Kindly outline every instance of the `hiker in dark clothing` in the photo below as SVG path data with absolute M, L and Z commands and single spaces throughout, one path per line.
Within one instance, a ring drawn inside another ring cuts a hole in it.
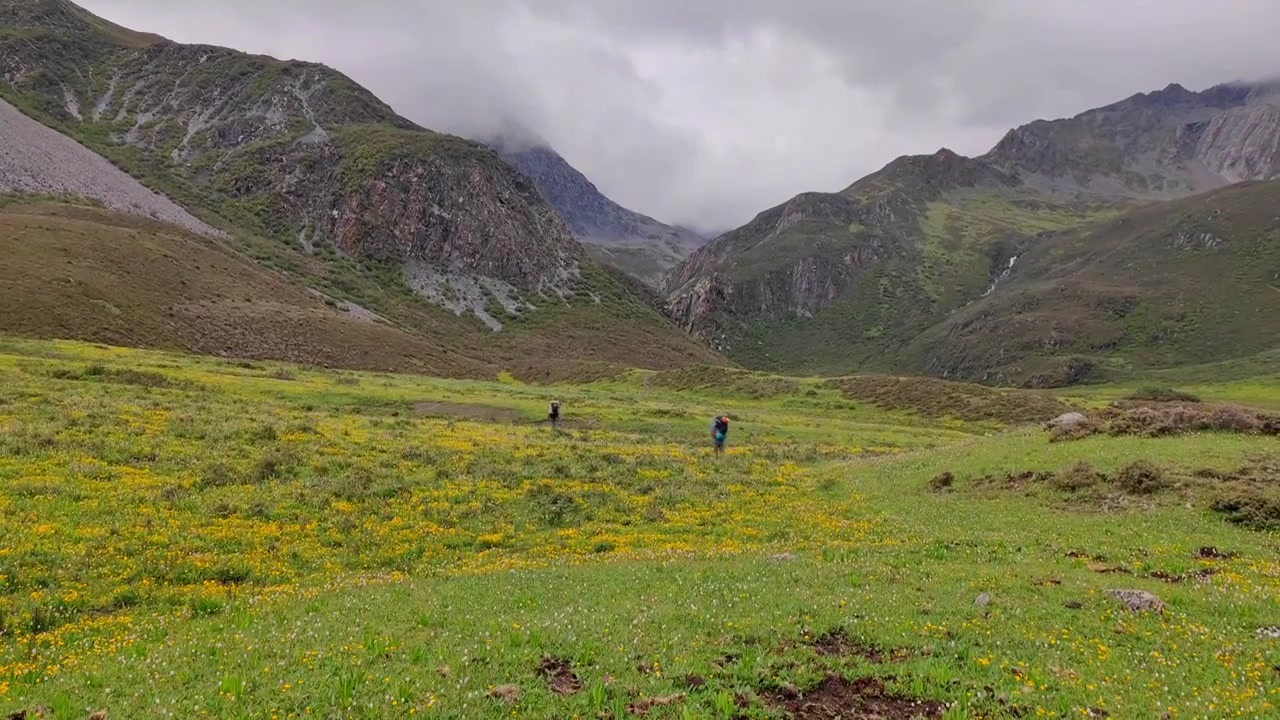
M 717 455 L 723 454 L 729 426 L 729 419 L 727 415 L 722 415 L 715 418 L 712 423 L 711 428 L 715 451 Z
M 549 419 L 553 427 L 554 428 L 558 429 L 558 425 L 560 418 L 560 403 L 557 399 L 550 402 L 549 415 Z

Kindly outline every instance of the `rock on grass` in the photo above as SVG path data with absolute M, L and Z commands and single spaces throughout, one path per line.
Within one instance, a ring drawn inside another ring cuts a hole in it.
M 1163 601 L 1153 594 L 1145 591 L 1116 589 L 1118 590 L 1107 590 L 1105 594 L 1123 604 L 1132 612 L 1146 612 L 1163 613 L 1166 607 Z

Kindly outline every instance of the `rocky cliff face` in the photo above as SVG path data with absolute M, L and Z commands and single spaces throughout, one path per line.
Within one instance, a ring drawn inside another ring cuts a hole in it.
M 1158 199 L 1179 197 L 1246 180 L 1266 180 L 1280 175 L 1276 149 L 1280 141 L 1280 94 L 1273 83 L 1256 85 L 1221 85 L 1196 94 L 1175 83 L 1160 91 L 1143 94 L 1063 120 L 1034 122 L 1010 131 L 983 159 L 1020 175 L 1043 191 L 1057 194 L 1118 196 Z
M 1197 94 L 1175 85 L 1060 121 L 1037 121 L 1010 131 L 987 155 L 967 159 L 945 149 L 933 155 L 901 158 L 837 194 L 806 193 L 764 213 L 745 226 L 715 239 L 671 272 L 664 285 L 673 314 L 689 329 L 745 365 L 783 371 L 846 372 L 862 369 L 891 370 L 907 367 L 977 379 L 993 378 L 977 363 L 916 362 L 917 338 L 963 308 L 988 295 L 1000 295 L 1007 280 L 1030 267 L 1018 257 L 1060 232 L 1115 216 L 1136 204 L 1181 197 L 1243 181 L 1280 177 L 1280 85 L 1220 86 Z M 1096 292 L 1089 288 L 1073 296 L 1083 303 Z M 1060 303 L 1057 311 L 1073 313 L 1071 303 Z
M 0 9 L 0 69 L 8 85 L 0 88 L 25 110 L 91 144 L 176 195 L 209 209 L 223 226 L 252 226 L 265 234 L 293 239 L 312 252 L 328 245 L 349 256 L 406 263 L 412 284 L 431 300 L 486 316 L 494 293 L 509 310 L 532 305 L 532 297 L 566 294 L 578 280 L 583 251 L 531 184 L 482 145 L 417 127 L 340 73 L 313 63 L 283 62 L 215 47 L 179 44 L 117 28 L 62 0 L 23 0 Z
M 531 179 L 572 232 L 594 257 L 630 273 L 652 285 L 658 284 L 662 275 L 707 241 L 689 229 L 668 225 L 621 206 L 601 193 L 593 183 L 546 144 L 524 140 L 520 142 L 497 139 L 488 142 L 506 162 Z

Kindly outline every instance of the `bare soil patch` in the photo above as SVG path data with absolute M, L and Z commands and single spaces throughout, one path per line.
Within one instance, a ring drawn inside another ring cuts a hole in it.
M 910 697 L 890 693 L 881 680 L 874 678 L 847 680 L 833 674 L 813 689 L 803 693 L 781 692 L 766 694 L 764 700 L 770 706 L 782 710 L 795 720 L 917 720 L 921 718 L 942 718 L 948 706 L 938 701 Z
M 547 656 L 542 658 L 538 668 L 538 673 L 546 682 L 550 690 L 555 694 L 565 696 L 574 694 L 582 690 L 583 684 L 572 668 L 570 662 L 564 659 Z
M 1214 546 L 1204 546 L 1198 550 L 1197 557 L 1201 559 L 1233 559 L 1238 557 L 1238 553 L 1227 551 L 1223 551 Z
M 906 661 L 910 653 L 904 649 L 889 650 L 851 637 L 844 629 L 837 629 L 819 636 L 808 644 L 820 655 L 842 657 L 858 657 L 870 663 L 877 664 Z
M 671 705 L 681 700 L 686 696 L 682 693 L 677 693 L 672 695 L 653 697 L 640 700 L 628 705 L 628 712 L 634 715 L 641 716 L 646 716 L 650 710 L 656 707 L 662 707 Z
M 419 402 L 413 406 L 414 411 L 419 414 L 429 416 L 495 422 L 518 422 L 522 417 L 520 411 L 514 409 L 480 404 L 476 404 L 445 402 Z

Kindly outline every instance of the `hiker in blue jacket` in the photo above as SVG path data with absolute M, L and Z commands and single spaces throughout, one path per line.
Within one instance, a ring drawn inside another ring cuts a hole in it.
M 716 456 L 724 453 L 724 447 L 729 427 L 729 417 L 726 415 L 720 415 L 712 420 L 711 428 L 715 451 Z

